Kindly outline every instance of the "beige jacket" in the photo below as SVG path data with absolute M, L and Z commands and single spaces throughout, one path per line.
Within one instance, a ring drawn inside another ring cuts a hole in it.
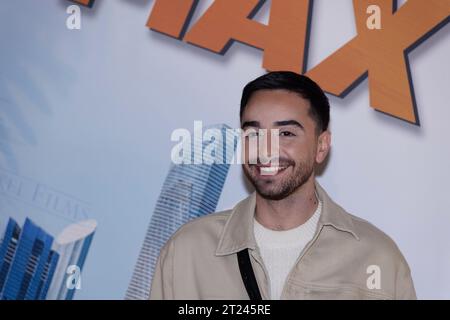
M 324 204 L 315 236 L 303 250 L 286 280 L 281 299 L 415 299 L 416 295 L 408 265 L 395 243 L 385 234 L 369 223 L 346 212 L 332 200 L 316 181 L 317 194 Z M 155 269 L 150 299 L 249 299 L 240 274 L 236 253 L 245 248 L 250 248 L 250 258 L 263 299 L 269 299 L 270 292 L 268 275 L 256 244 L 253 229 L 253 218 L 255 210 L 255 193 L 229 210 L 212 214 L 196 219 L 182 226 L 163 247 Z

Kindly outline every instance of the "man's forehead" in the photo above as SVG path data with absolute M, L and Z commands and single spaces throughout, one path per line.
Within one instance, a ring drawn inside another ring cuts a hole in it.
M 307 99 L 302 95 L 298 92 L 293 91 L 285 89 L 261 89 L 252 93 L 252 94 L 248 102 L 249 103 L 253 102 L 252 101 L 252 100 L 279 99 L 281 98 L 286 99 L 296 100 L 300 102 L 307 103 L 310 101 Z
M 269 104 L 267 105 L 249 105 L 244 112 L 240 122 L 255 121 L 266 124 L 270 123 L 281 122 L 288 120 L 304 121 L 305 119 L 309 117 L 309 106 L 289 105 L 281 105 L 283 104 L 273 105 Z
M 297 93 L 290 92 L 285 90 L 261 90 L 261 93 L 256 92 L 254 96 L 252 96 L 244 110 L 244 114 L 249 113 L 253 114 L 256 113 L 262 115 L 282 112 L 283 113 L 292 114 L 294 113 L 301 114 L 309 111 L 310 105 L 310 101 L 302 97 Z M 282 91 L 280 92 L 274 92 L 276 91 Z

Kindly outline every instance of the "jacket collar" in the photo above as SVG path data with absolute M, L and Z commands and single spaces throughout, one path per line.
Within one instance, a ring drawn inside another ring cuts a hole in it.
M 229 255 L 240 251 L 246 248 L 252 249 L 256 249 L 256 242 L 253 229 L 253 224 L 256 202 L 256 195 L 254 191 L 250 196 L 240 202 L 233 208 L 230 216 L 224 227 L 216 252 L 217 256 Z M 322 210 L 318 224 L 318 231 L 322 226 L 329 225 L 340 231 L 350 233 L 359 241 L 359 238 L 355 231 L 355 228 L 352 220 L 352 216 L 345 212 L 345 210 L 335 203 L 328 195 L 316 180 L 315 185 L 317 194 L 322 203 Z

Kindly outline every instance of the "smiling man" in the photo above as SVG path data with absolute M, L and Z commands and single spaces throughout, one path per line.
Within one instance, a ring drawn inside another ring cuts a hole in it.
M 237 204 L 233 209 L 208 215 L 185 224 L 174 234 L 161 251 L 152 284 L 150 299 L 416 299 L 415 292 L 408 265 L 395 243 L 385 234 L 369 223 L 348 213 L 331 199 L 315 179 L 315 170 L 327 157 L 331 143 L 331 135 L 328 129 L 329 117 L 329 101 L 318 85 L 309 78 L 290 72 L 272 72 L 258 78 L 246 85 L 242 94 L 240 114 L 242 129 L 256 134 L 244 135 L 245 154 L 243 168 L 246 175 L 255 188 L 255 192 Z M 256 148 L 266 150 L 252 150 L 256 145 L 248 143 L 252 136 L 257 136 L 263 132 L 277 132 L 277 149 L 272 153 L 273 134 L 267 139 L 267 144 L 257 144 Z M 260 154 L 266 154 L 269 161 L 263 161 Z

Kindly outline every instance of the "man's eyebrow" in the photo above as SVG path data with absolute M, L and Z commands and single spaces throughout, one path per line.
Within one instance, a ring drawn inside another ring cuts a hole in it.
M 260 125 L 259 121 L 246 121 L 242 124 L 242 128 L 249 127 L 258 127 L 259 129 Z
M 275 127 L 276 126 L 286 126 L 290 125 L 297 126 L 303 130 L 304 130 L 304 126 L 302 124 L 295 120 L 284 120 L 282 121 L 276 121 L 273 123 Z

